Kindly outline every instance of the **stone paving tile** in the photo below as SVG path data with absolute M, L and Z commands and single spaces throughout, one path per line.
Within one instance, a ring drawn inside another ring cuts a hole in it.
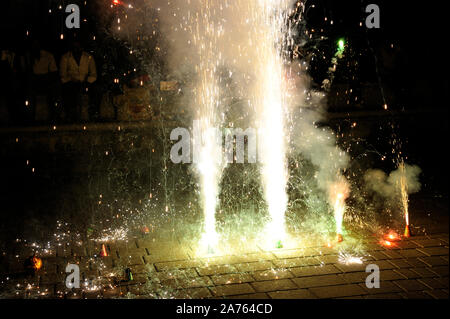
M 425 254 L 416 249 L 406 249 L 404 250 L 399 250 L 398 252 L 402 257 L 407 258 L 423 257 L 426 256 Z
M 366 246 L 368 250 L 372 250 L 374 251 L 381 250 L 379 251 L 386 249 L 378 243 L 367 243 Z
M 210 298 L 213 296 L 212 295 L 208 288 L 202 287 L 200 288 L 193 288 L 187 289 L 177 290 L 172 293 L 171 292 L 171 297 L 175 298 L 176 299 L 197 299 Z
M 138 265 L 142 265 L 149 262 L 150 261 L 146 258 L 144 256 L 135 254 L 136 255 L 127 255 L 123 257 L 119 260 L 115 258 L 111 258 L 113 259 L 115 264 L 118 265 L 120 264 L 129 266 Z
M 270 292 L 269 294 L 270 298 L 275 299 L 318 299 L 307 289 L 298 289 L 294 290 L 280 291 Z
M 419 251 L 423 253 L 428 256 L 448 256 L 449 254 L 449 248 L 447 247 L 430 247 L 426 248 L 422 248 L 416 249 Z
M 447 264 L 446 266 L 442 266 L 434 267 L 430 268 L 430 270 L 438 275 L 438 276 L 443 277 L 448 277 L 449 275 L 449 267 Z
M 215 257 L 211 257 L 207 258 L 199 259 L 204 265 L 205 267 L 216 266 L 228 265 L 231 264 L 240 263 L 242 259 L 238 259 L 240 258 L 236 256 L 217 256 Z
M 433 278 L 438 281 L 444 285 L 445 289 L 448 289 L 449 287 L 449 277 L 435 277 L 437 278 Z
M 410 292 L 427 290 L 429 288 L 417 280 L 413 279 L 408 279 L 406 280 L 402 280 L 394 281 L 394 283 L 404 290 L 406 292 Z
M 304 266 L 320 265 L 320 262 L 318 258 L 312 257 L 303 257 L 305 258 L 300 258 L 282 259 L 274 260 L 273 262 L 277 267 L 282 268 L 288 268 Z
M 335 264 L 335 268 L 336 267 L 343 272 L 352 272 L 365 271 L 367 266 L 367 265 L 371 264 L 369 262 L 365 262 L 361 264 L 352 264 L 348 265 L 344 264 Z M 377 264 L 383 262 L 382 266 L 386 266 L 387 263 L 388 265 L 387 261 L 378 261 Z M 389 265 L 392 267 L 393 269 L 393 265 Z M 380 268 L 381 269 L 382 269 L 381 265 Z
M 420 246 L 413 242 L 414 241 L 405 240 L 403 241 L 396 242 L 396 243 L 392 249 L 399 249 L 403 250 L 408 249 L 412 249 L 420 247 Z
M 317 275 L 321 275 L 336 274 L 341 273 L 341 271 L 333 265 L 323 265 L 319 266 L 315 266 L 303 267 L 291 268 L 290 270 L 294 275 L 296 277 L 312 276 Z
M 263 271 L 259 271 L 252 273 L 252 275 L 256 281 L 262 281 L 271 280 L 286 279 L 293 278 L 294 276 L 289 270 L 285 269 L 272 269 L 270 270 Z
M 415 272 L 410 269 L 396 269 L 395 272 L 403 276 L 403 279 L 414 279 L 421 278 L 421 276 Z
M 269 299 L 271 298 L 265 293 L 253 293 L 255 294 L 250 294 L 233 296 L 229 296 L 226 298 L 233 299 Z
M 213 286 L 214 285 L 210 278 L 205 276 L 201 277 L 193 278 L 179 278 L 165 280 L 161 282 L 161 283 L 163 287 L 175 289 L 180 288 L 186 289 L 184 288 L 197 288 L 202 287 Z
M 343 285 L 326 287 L 321 287 L 309 288 L 310 291 L 316 296 L 320 298 L 328 298 L 326 299 L 333 298 L 345 297 L 365 295 L 366 291 L 358 285 L 354 284 Z
M 427 267 L 429 266 L 418 258 L 405 258 L 406 262 L 409 263 L 412 267 L 419 268 Z
M 234 256 L 234 262 L 239 263 L 248 263 L 253 262 L 268 261 L 276 259 L 275 255 L 269 252 L 259 252 L 261 253 L 243 254 L 245 255 Z
M 282 290 L 297 289 L 297 286 L 289 279 L 281 279 L 279 280 L 264 281 L 254 282 L 251 284 L 255 291 L 260 292 L 266 292 Z
M 276 257 L 281 259 L 286 258 L 306 257 L 310 257 L 319 255 L 318 251 L 313 248 L 308 248 L 306 249 L 298 249 L 290 250 L 292 249 L 286 250 L 274 251 L 273 253 Z
M 202 276 L 211 275 L 217 275 L 234 273 L 238 272 L 237 268 L 235 266 L 231 265 L 214 265 L 212 266 L 197 268 L 198 273 Z
M 103 298 L 105 299 L 118 298 L 123 294 L 119 286 L 114 288 L 110 289 L 105 289 L 101 291 L 102 297 Z
M 211 279 L 215 285 L 238 284 L 243 283 L 253 282 L 254 280 L 252 276 L 248 274 L 227 274 L 225 275 L 219 275 L 211 276 Z
M 426 264 L 431 267 L 435 267 L 440 266 L 447 265 L 448 268 L 448 262 L 441 258 L 436 256 L 432 256 L 434 257 L 421 257 L 420 260 Z
M 392 260 L 388 260 L 388 262 L 392 264 L 397 268 L 408 268 L 413 267 L 404 259 L 394 259 Z
M 447 293 L 443 290 L 433 290 L 429 291 L 424 292 L 432 297 L 432 298 L 437 299 L 449 299 L 449 294 Z
M 403 297 L 405 299 L 432 299 L 432 297 L 427 293 L 420 291 L 413 291 L 411 292 L 406 292 L 400 293 Z
M 353 273 L 348 273 L 340 274 L 339 277 L 343 279 L 346 283 L 363 283 L 365 282 L 367 277 L 369 274 L 365 272 L 351 272 Z
M 250 272 L 257 271 L 266 270 L 274 268 L 274 264 L 272 262 L 268 261 L 260 261 L 262 262 L 243 263 L 233 265 L 241 272 Z
M 360 285 L 363 289 L 367 291 L 367 293 L 372 295 L 377 294 L 397 293 L 403 291 L 401 288 L 390 281 L 381 281 L 380 284 L 380 288 L 373 288 L 371 289 L 367 288 L 365 284 L 360 284 Z
M 167 262 L 176 261 L 181 261 L 189 259 L 188 255 L 184 253 L 184 254 L 180 253 L 176 254 L 177 253 L 169 254 L 151 254 L 149 255 L 145 253 L 141 253 L 142 256 L 148 264 L 149 263 Z
M 201 267 L 203 266 L 203 262 L 199 260 L 187 260 L 185 261 L 168 262 L 160 263 L 156 263 L 155 266 L 158 271 L 168 270 L 181 269 L 192 268 Z
M 211 288 L 211 293 L 212 291 L 213 296 L 218 296 L 220 297 L 225 296 L 242 295 L 254 293 L 256 291 L 247 283 L 243 284 L 239 284 L 220 286 L 216 286 Z
M 402 279 L 406 279 L 408 278 L 404 276 L 395 269 L 393 270 L 385 270 L 381 271 L 380 275 L 380 279 L 383 281 L 389 281 Z
M 385 260 L 392 257 L 389 256 L 382 251 L 371 251 L 370 254 L 370 256 L 376 260 Z M 398 258 L 401 258 L 401 256 L 399 255 L 400 257 Z
M 418 274 L 419 276 L 419 278 L 429 278 L 434 277 L 437 275 L 433 272 L 432 272 L 431 268 L 419 267 L 418 268 L 414 268 L 408 269 Z
M 160 272 L 153 271 L 146 274 L 150 280 L 156 280 L 161 282 L 166 280 L 182 278 L 189 279 L 199 278 L 197 273 L 196 270 L 191 268 L 192 269 L 171 270 Z
M 149 279 L 148 275 L 146 274 L 133 274 L 133 281 L 131 282 L 136 283 L 145 284 Z
M 424 240 L 413 240 L 414 243 L 418 245 L 416 246 L 423 247 L 432 247 L 441 246 L 445 246 L 446 244 L 445 242 L 440 240 L 441 239 L 426 239 Z
M 376 294 L 368 295 L 363 298 L 368 299 L 382 299 L 386 300 L 399 299 L 403 299 L 403 297 L 398 293 L 388 293 L 386 294 Z
M 299 288 L 310 288 L 314 287 L 331 286 L 344 284 L 346 283 L 344 279 L 340 276 L 336 275 L 325 275 L 321 276 L 317 276 L 307 277 L 296 278 L 292 279 Z
M 333 255 L 337 255 L 338 253 L 338 251 L 334 248 L 329 247 L 325 246 L 323 247 L 316 247 L 315 249 L 317 252 L 319 257 L 320 256 Z
M 418 279 L 419 282 L 423 284 L 424 284 L 431 289 L 441 289 L 448 288 L 448 284 L 447 287 L 443 282 L 436 280 L 432 278 L 421 278 L 423 279 Z
M 315 257 L 319 260 L 320 264 L 337 264 L 339 261 L 339 256 L 337 255 L 324 255 L 326 256 L 321 256 Z
M 389 261 L 391 260 L 379 260 L 381 261 L 377 261 L 369 262 L 375 264 L 381 269 L 379 270 L 389 270 L 398 268 L 394 265 L 394 264 Z M 410 266 L 409 263 L 408 266 Z
M 120 286 L 120 296 L 125 296 L 128 294 L 134 295 L 137 296 L 143 296 L 148 294 L 150 298 L 151 294 L 147 289 L 147 286 L 145 285 L 137 284 L 139 285 L 134 285 Z M 154 295 L 153 293 L 153 297 L 156 297 L 156 292 Z
M 380 252 L 388 257 L 388 259 L 399 259 L 403 257 L 403 256 L 398 253 L 397 251 L 391 250 L 384 250 Z
M 134 274 L 146 274 L 151 270 L 155 271 L 153 270 L 155 269 L 151 266 L 153 265 L 145 264 L 147 265 L 136 265 L 128 267 L 132 270 L 133 275 Z

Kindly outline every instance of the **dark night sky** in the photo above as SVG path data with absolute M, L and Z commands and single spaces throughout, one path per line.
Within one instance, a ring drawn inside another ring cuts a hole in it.
M 431 82 L 436 90 L 436 96 L 443 93 L 447 99 L 448 85 L 448 53 L 444 42 L 448 40 L 446 24 L 447 16 L 450 12 L 445 1 L 434 1 L 424 2 L 405 0 L 309 0 L 308 5 L 314 4 L 316 8 L 310 11 L 308 22 L 310 27 L 322 24 L 324 14 L 335 22 L 332 28 L 326 29 L 331 37 L 345 36 L 364 39 L 369 38 L 375 47 L 392 43 L 396 44 L 408 57 L 408 68 L 411 72 L 411 76 L 426 79 Z M 54 52 L 64 50 L 58 38 L 61 31 L 61 25 L 64 19 L 55 15 L 49 18 L 48 7 L 62 1 L 55 0 L 7 0 L 2 2 L 2 8 L 0 12 L 0 47 L 12 41 L 17 48 L 24 45 L 25 31 L 30 29 L 41 34 Z M 366 18 L 365 7 L 371 3 L 379 4 L 381 11 L 381 29 L 377 30 L 373 29 L 369 30 L 359 27 L 359 23 Z M 106 3 L 110 0 L 87 0 L 95 14 L 102 14 L 94 4 L 98 1 L 102 1 Z M 90 23 L 89 28 L 92 33 L 97 27 L 97 19 L 88 19 Z M 89 12 L 83 9 L 82 16 L 90 16 Z M 73 2 L 77 4 L 77 0 L 65 1 L 66 4 Z

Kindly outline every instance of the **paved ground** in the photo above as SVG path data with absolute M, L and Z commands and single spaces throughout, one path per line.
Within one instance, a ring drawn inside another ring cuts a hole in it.
M 19 262 L 25 251 L 18 252 L 16 265 L 11 265 L 9 279 L 3 278 L 3 297 L 32 298 L 240 298 L 356 298 L 386 298 L 390 299 L 409 298 L 447 299 L 449 295 L 449 235 L 443 233 L 417 237 L 392 243 L 392 247 L 386 247 L 375 238 L 364 242 L 366 249 L 363 262 L 346 264 L 339 260 L 338 248 L 314 247 L 253 252 L 248 254 L 207 258 L 192 258 L 192 250 L 173 243 L 158 243 L 144 237 L 125 242 L 105 245 L 109 257 L 98 257 L 102 244 L 80 245 L 75 244 L 60 247 L 43 258 L 43 268 L 33 277 L 20 276 L 23 265 Z M 70 290 L 65 287 L 65 268 L 68 263 L 78 263 L 80 267 L 83 289 Z M 364 283 L 368 274 L 364 271 L 369 263 L 378 265 L 381 271 L 381 288 L 369 290 Z M 131 268 L 134 281 L 125 281 L 125 267 Z

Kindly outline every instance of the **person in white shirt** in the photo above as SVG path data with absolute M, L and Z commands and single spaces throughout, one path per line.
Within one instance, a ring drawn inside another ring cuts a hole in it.
M 32 90 L 31 88 L 32 96 L 32 106 L 35 107 L 37 96 L 45 96 L 47 99 L 47 103 L 51 119 L 51 121 L 56 121 L 59 116 L 57 110 L 59 103 L 59 93 L 60 89 L 57 74 L 58 70 L 55 59 L 52 53 L 42 49 L 39 40 L 34 40 L 31 48 L 30 71 L 32 73 L 31 82 Z
M 81 43 L 75 40 L 71 46 L 71 50 L 62 56 L 60 64 L 60 76 L 63 87 L 63 102 L 66 114 L 71 121 L 80 120 L 81 110 L 81 94 L 88 94 L 89 98 L 89 112 L 90 120 L 94 120 L 98 117 L 99 109 L 99 100 L 101 97 L 96 83 L 97 79 L 97 73 L 95 61 L 93 57 L 82 49 Z

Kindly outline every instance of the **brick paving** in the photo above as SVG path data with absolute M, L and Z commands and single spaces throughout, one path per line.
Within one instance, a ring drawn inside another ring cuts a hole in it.
M 87 298 L 187 298 L 300 299 L 334 298 L 353 299 L 448 299 L 448 284 L 449 256 L 448 233 L 407 238 L 388 248 L 373 240 L 367 240 L 363 263 L 344 264 L 339 261 L 338 249 L 325 247 L 282 249 L 237 255 L 206 258 L 194 258 L 190 247 L 181 249 L 179 243 L 163 243 L 159 246 L 145 237 L 134 239 L 126 243 L 108 243 L 106 247 L 109 257 L 98 257 L 102 244 L 90 244 L 85 247 L 74 246 L 60 247 L 52 254 L 43 257 L 43 268 L 32 277 L 20 277 L 21 266 L 19 262 L 9 265 L 10 273 L 2 276 L 2 297 L 31 298 L 66 298 L 70 299 Z M 80 267 L 83 289 L 66 289 L 65 284 L 65 268 L 68 263 L 77 263 Z M 380 288 L 368 289 L 365 284 L 367 274 L 365 270 L 368 264 L 379 265 L 381 280 Z M 124 267 L 132 269 L 133 281 L 125 281 Z

